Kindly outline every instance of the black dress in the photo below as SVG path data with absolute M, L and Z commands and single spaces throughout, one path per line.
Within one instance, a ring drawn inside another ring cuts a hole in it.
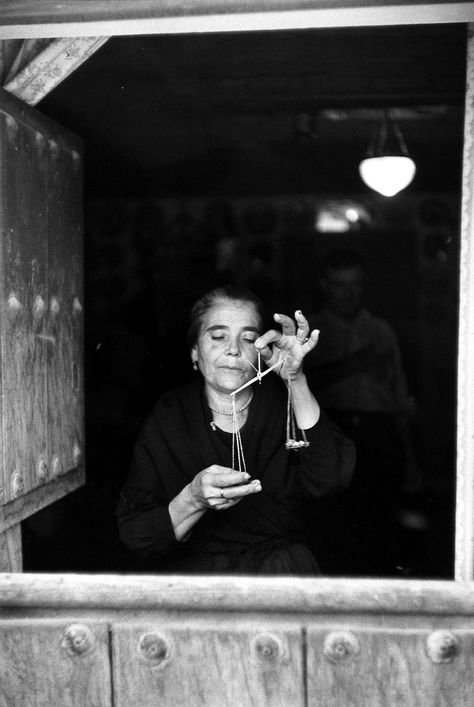
M 213 464 L 231 467 L 231 435 L 211 427 L 212 417 L 205 399 L 203 381 L 198 380 L 168 393 L 160 399 L 144 426 L 135 448 L 131 469 L 117 509 L 118 524 L 122 541 L 145 560 L 145 568 L 158 572 L 173 572 L 302 575 L 319 574 L 319 567 L 314 556 L 307 546 L 305 507 L 310 501 L 344 489 L 350 480 L 355 460 L 354 445 L 323 413 L 315 426 L 305 432 L 311 445 L 296 452 L 285 449 L 286 425 L 286 387 L 278 378 L 268 376 L 255 386 L 247 421 L 241 431 L 247 470 L 250 475 L 261 480 L 262 492 L 243 498 L 239 503 L 225 511 L 207 510 L 194 527 L 187 542 L 176 541 L 168 509 L 169 502 L 202 470 Z

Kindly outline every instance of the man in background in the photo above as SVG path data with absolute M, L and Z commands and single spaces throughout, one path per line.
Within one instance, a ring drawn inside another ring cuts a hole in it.
M 324 308 L 311 319 L 311 326 L 320 329 L 319 343 L 313 355 L 308 376 L 317 393 L 321 405 L 348 436 L 354 440 L 357 448 L 357 463 L 353 481 L 348 491 L 325 505 L 315 523 L 315 536 L 319 552 L 326 554 L 326 565 L 322 569 L 335 574 L 392 576 L 400 574 L 397 557 L 397 528 L 396 517 L 402 489 L 414 483 L 413 473 L 416 469 L 408 429 L 408 418 L 413 412 L 414 404 L 408 393 L 397 337 L 391 326 L 384 320 L 372 314 L 363 304 L 365 274 L 362 259 L 353 250 L 337 250 L 329 253 L 324 261 L 320 286 L 325 299 Z

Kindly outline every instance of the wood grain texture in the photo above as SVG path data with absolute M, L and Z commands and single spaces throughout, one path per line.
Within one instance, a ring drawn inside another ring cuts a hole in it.
M 192 11 L 188 3 L 181 0 L 163 0 L 158 4 L 153 0 L 136 0 L 132 3 L 126 0 L 97 0 L 93 2 L 81 0 L 69 0 L 66 7 L 59 6 L 51 0 L 37 0 L 33 8 L 28 0 L 3 0 L 4 6 L 2 17 L 3 25 L 14 24 L 22 21 L 33 24 L 59 21 L 65 24 L 69 22 L 80 22 L 126 20 L 166 17 L 243 14 L 253 10 L 254 13 L 280 11 L 289 11 L 298 12 L 321 9 L 321 0 L 250 0 L 235 0 L 231 2 L 224 0 L 194 0 Z M 325 8 L 352 7 L 358 5 L 350 0 L 329 0 L 323 4 Z M 386 7 L 388 3 L 383 0 L 368 0 L 360 6 L 366 8 Z M 421 4 L 418 0 L 399 0 L 398 5 L 407 9 Z M 458 0 L 444 0 L 443 6 L 459 6 Z
M 0 572 L 7 572 L 12 573 L 17 572 L 21 572 L 23 564 L 22 559 L 22 546 L 21 527 L 19 523 L 0 533 Z
M 0 206 L 0 227 L 3 237 L 0 253 L 0 304 L 3 320 L 0 328 L 2 404 L 2 473 L 0 505 L 9 504 L 9 512 L 2 513 L 5 524 L 19 521 L 12 515 L 17 509 L 23 519 L 26 510 L 32 513 L 63 494 L 66 488 L 55 485 L 52 493 L 32 493 L 73 470 L 83 467 L 83 456 L 82 249 L 82 182 L 80 141 L 4 91 L 0 91 L 0 139 L 2 148 Z M 75 474 L 75 488 L 83 479 L 83 474 Z M 20 507 L 17 501 L 25 497 L 29 499 Z
M 15 500 L 0 507 L 0 533 L 17 524 L 26 518 L 56 501 L 80 487 L 85 483 L 85 475 L 84 468 L 80 468 L 67 474 L 54 479 L 48 483 L 40 486 L 28 493 Z
M 4 56 L 4 61 L 0 61 L 3 70 L 0 69 L 0 81 L 2 86 L 4 85 L 25 68 L 35 57 L 55 40 L 50 39 L 36 39 L 32 40 L 15 40 L 3 42 L 0 51 Z
M 50 42 L 43 40 L 38 44 L 28 40 L 23 43 L 22 54 L 27 56 L 27 61 L 23 61 L 17 72 L 11 72 L 5 85 L 5 89 L 12 93 L 20 99 L 32 106 L 37 104 L 41 100 L 69 75 L 74 71 L 107 41 L 107 38 L 97 37 L 85 37 L 81 38 L 71 39 L 58 38 Z
M 474 271 L 474 26 L 470 25 L 468 35 L 466 78 L 466 87 L 461 220 L 460 250 L 459 308 L 457 390 L 457 466 L 456 501 L 455 577 L 459 580 L 472 580 L 474 576 L 474 440 L 473 432 L 474 422 L 474 333 L 472 325 L 474 314 L 474 279 L 472 275 Z
M 226 611 L 238 614 L 256 612 L 261 614 L 324 615 L 332 614 L 351 617 L 361 615 L 422 616 L 435 614 L 439 616 L 474 616 L 474 582 L 458 583 L 443 581 L 353 579 L 262 578 L 242 577 L 161 576 L 45 574 L 0 575 L 0 607 L 55 607 L 109 610 L 160 611 Z
M 205 625 L 197 623 L 184 625 L 163 623 L 149 624 L 112 624 L 114 703 L 118 707 L 129 707 L 129 705 L 175 707 L 234 707 L 259 706 L 297 707 L 304 704 L 304 678 L 302 660 L 302 632 L 297 627 L 233 625 L 223 622 Z
M 307 632 L 308 650 L 308 705 L 330 707 L 379 707 L 384 704 L 393 707 L 453 707 L 472 704 L 473 696 L 471 678 L 474 667 L 474 631 L 456 631 L 460 649 L 450 662 L 434 664 L 427 654 L 427 642 L 430 632 L 419 630 L 407 630 L 352 629 L 359 642 L 359 649 L 353 656 L 342 650 L 333 658 L 327 656 L 324 649 L 332 632 L 311 626 Z M 342 633 L 348 627 L 341 625 Z
M 1 222 L 3 237 L 0 267 L 2 323 L 0 332 L 3 409 L 2 413 L 3 461 L 3 503 L 8 502 L 27 493 L 45 481 L 37 474 L 41 460 L 48 460 L 46 405 L 47 395 L 46 361 L 48 343 L 45 336 L 45 308 L 47 299 L 47 191 L 48 187 L 47 166 L 41 158 L 42 144 L 40 136 L 15 117 L 2 113 L 0 117 L 0 137 L 2 149 L 1 196 L 2 203 Z
M 106 625 L 98 622 L 77 623 L 51 620 L 45 621 L 37 620 L 28 622 L 16 621 L 0 621 L 0 707 L 44 707 L 48 705 L 66 707 L 111 707 L 110 668 L 108 650 L 108 631 Z
M 0 582 L 0 690 L 0 705 L 110 705 L 117 707 L 157 705 L 202 705 L 207 706 L 316 705 L 323 707 L 379 707 L 383 705 L 417 707 L 457 707 L 471 704 L 474 661 L 474 583 L 361 580 L 321 580 L 250 578 L 179 577 L 79 576 L 2 574 Z M 107 641 L 107 625 L 113 637 L 109 648 Z
M 308 1 L 302 0 L 262 0 L 258 2 L 215 0 L 194 0 L 192 6 L 182 0 L 161 1 L 151 0 L 102 0 L 98 3 L 87 0 L 68 0 L 67 4 L 59 4 L 51 0 L 35 0 L 34 8 L 29 0 L 3 0 L 0 39 L 39 37 L 104 36 L 112 35 L 205 32 L 223 32 L 321 27 L 359 26 L 451 22 L 469 22 L 474 20 L 474 7 L 470 0 L 435 2 L 404 0 L 391 4 L 383 0 L 368 0 L 360 4 L 347 0 Z
M 33 109 L 4 89 L 0 87 L 0 113 L 8 115 L 15 115 L 19 121 L 25 123 L 33 130 L 69 148 L 81 151 L 81 141 L 78 136 L 41 113 L 40 111 Z
M 49 292 L 48 337 L 55 342 L 53 355 L 48 358 L 48 420 L 51 473 L 55 478 L 77 467 L 83 460 L 84 433 L 83 428 L 83 295 L 82 280 L 83 276 L 82 239 L 82 179 L 81 158 L 78 151 L 53 141 L 50 145 L 49 198 L 49 216 L 48 278 Z
M 16 63 L 18 55 L 24 43 L 24 41 L 20 39 L 10 40 L 0 42 L 0 84 L 3 85 L 9 75 L 12 66 Z M 48 42 L 52 40 L 45 40 Z

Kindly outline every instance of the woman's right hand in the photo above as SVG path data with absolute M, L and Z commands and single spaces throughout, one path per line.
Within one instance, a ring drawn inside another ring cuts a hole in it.
M 204 509 L 224 510 L 237 504 L 243 497 L 260 492 L 262 488 L 259 480 L 253 480 L 249 482 L 250 477 L 247 473 L 236 471 L 227 467 L 214 464 L 198 473 L 189 485 L 190 494 L 197 508 Z

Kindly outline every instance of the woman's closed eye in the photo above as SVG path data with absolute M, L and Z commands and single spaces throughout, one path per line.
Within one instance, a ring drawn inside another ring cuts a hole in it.
M 257 335 L 253 333 L 248 334 L 241 335 L 241 341 L 246 344 L 252 344 L 257 340 Z M 213 332 L 211 335 L 211 341 L 223 341 L 229 338 L 227 334 L 219 332 Z

